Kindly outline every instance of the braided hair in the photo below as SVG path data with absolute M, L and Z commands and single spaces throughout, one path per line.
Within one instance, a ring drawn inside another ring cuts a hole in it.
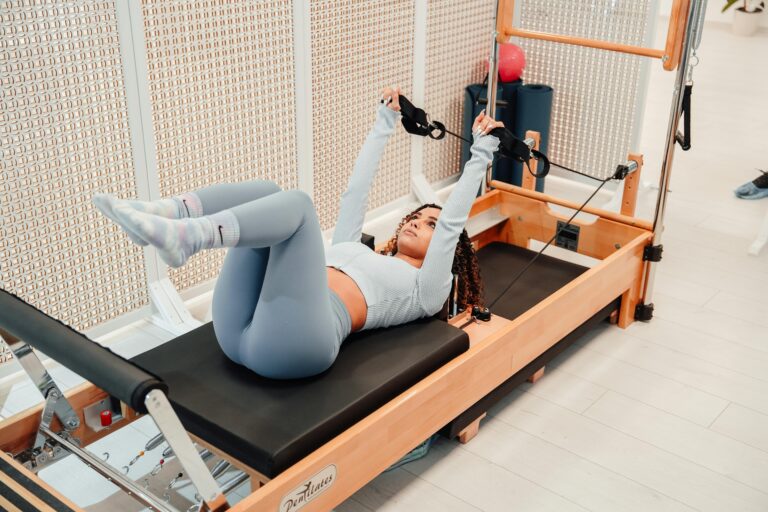
M 463 229 L 457 244 L 452 266 L 452 273 L 458 276 L 458 305 L 461 310 L 473 305 L 483 307 L 483 284 L 478 261 L 467 231 Z M 403 218 L 399 224 L 394 235 L 379 252 L 384 255 L 394 256 L 398 252 L 397 243 L 400 232 L 404 225 L 418 212 L 426 208 L 434 208 L 442 210 L 442 207 L 435 204 L 424 204 Z

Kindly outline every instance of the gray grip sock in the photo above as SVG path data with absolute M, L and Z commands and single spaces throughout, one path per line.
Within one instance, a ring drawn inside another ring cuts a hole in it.
M 119 199 L 110 194 L 94 194 L 92 201 L 97 209 L 111 220 L 121 226 L 133 242 L 142 246 L 148 245 L 149 241 L 144 238 L 128 224 L 123 223 L 114 213 L 115 208 L 120 207 L 124 208 L 128 207 L 140 212 L 159 216 L 170 219 L 197 218 L 203 216 L 203 208 L 200 198 L 193 192 L 189 192 L 169 198 L 152 201 L 130 200 Z
M 176 268 L 183 266 L 189 258 L 200 250 L 235 246 L 239 240 L 239 225 L 235 216 L 230 211 L 225 210 L 211 216 L 183 219 L 170 219 L 138 211 L 127 205 L 115 205 L 114 212 L 121 225 L 158 249 L 159 256 L 170 266 Z

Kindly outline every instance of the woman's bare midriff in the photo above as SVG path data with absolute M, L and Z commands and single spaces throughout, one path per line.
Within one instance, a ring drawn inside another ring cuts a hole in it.
M 367 304 L 361 291 L 353 279 L 343 272 L 333 267 L 327 267 L 328 287 L 337 294 L 346 307 L 351 317 L 352 328 L 352 332 L 358 331 L 364 326 L 367 315 Z

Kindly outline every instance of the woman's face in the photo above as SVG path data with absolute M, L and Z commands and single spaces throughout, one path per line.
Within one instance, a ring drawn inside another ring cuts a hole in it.
M 406 218 L 406 220 L 401 229 L 397 241 L 398 252 L 414 258 L 421 259 L 425 257 L 428 248 L 441 210 L 437 208 L 427 207 Z

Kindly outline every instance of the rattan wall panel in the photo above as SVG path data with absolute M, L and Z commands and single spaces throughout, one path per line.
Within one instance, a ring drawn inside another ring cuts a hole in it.
M 521 39 L 518 44 L 526 51 L 527 66 L 523 78 L 526 83 L 544 83 L 552 86 L 555 90 L 548 152 L 551 160 L 600 178 L 605 178 L 613 172 L 618 163 L 625 161 L 630 150 L 633 126 L 638 120 L 636 102 L 640 81 L 642 58 L 613 52 L 527 39 Z M 648 29 L 648 12 L 651 0 L 597 0 L 590 2 L 574 2 L 567 0 L 522 0 L 521 5 L 521 28 L 642 46 Z
M 484 61 L 488 57 L 494 25 L 496 0 L 434 0 L 429 3 L 427 35 L 427 54 L 425 100 L 425 109 L 432 117 L 443 122 L 449 130 L 460 134 L 462 124 L 464 89 L 469 84 L 481 82 L 486 73 Z M 460 172 L 461 140 L 449 135 L 440 141 L 425 140 L 423 169 L 428 181 L 436 181 Z
M 144 0 L 142 4 L 147 52 L 149 88 L 156 145 L 158 173 L 161 195 L 165 197 L 223 182 L 238 182 L 256 179 L 271 179 L 285 189 L 298 188 L 298 176 L 296 167 L 293 3 L 279 0 L 253 2 L 248 0 L 222 2 L 207 0 L 182 1 Z M 225 251 L 206 251 L 193 257 L 181 269 L 169 269 L 170 278 L 178 290 L 182 290 L 217 277 L 224 257 Z
M 110 192 L 122 197 L 134 196 L 136 187 L 127 118 L 120 51 L 114 5 L 112 1 L 70 0 L 65 2 L 3 0 L 0 5 L 0 287 L 12 291 L 49 314 L 81 331 L 148 304 L 142 251 L 92 206 L 91 197 L 98 192 Z
M 414 4 L 412 0 L 383 1 L 379 0 L 312 0 L 310 9 L 313 95 L 313 138 L 314 200 L 323 229 L 332 227 L 336 220 L 340 195 L 345 189 L 357 155 L 375 117 L 375 106 L 383 86 L 399 84 L 407 96 L 412 88 Z M 369 210 L 390 202 L 410 192 L 410 142 L 406 133 L 399 126 L 396 135 L 390 140 L 369 197 Z

